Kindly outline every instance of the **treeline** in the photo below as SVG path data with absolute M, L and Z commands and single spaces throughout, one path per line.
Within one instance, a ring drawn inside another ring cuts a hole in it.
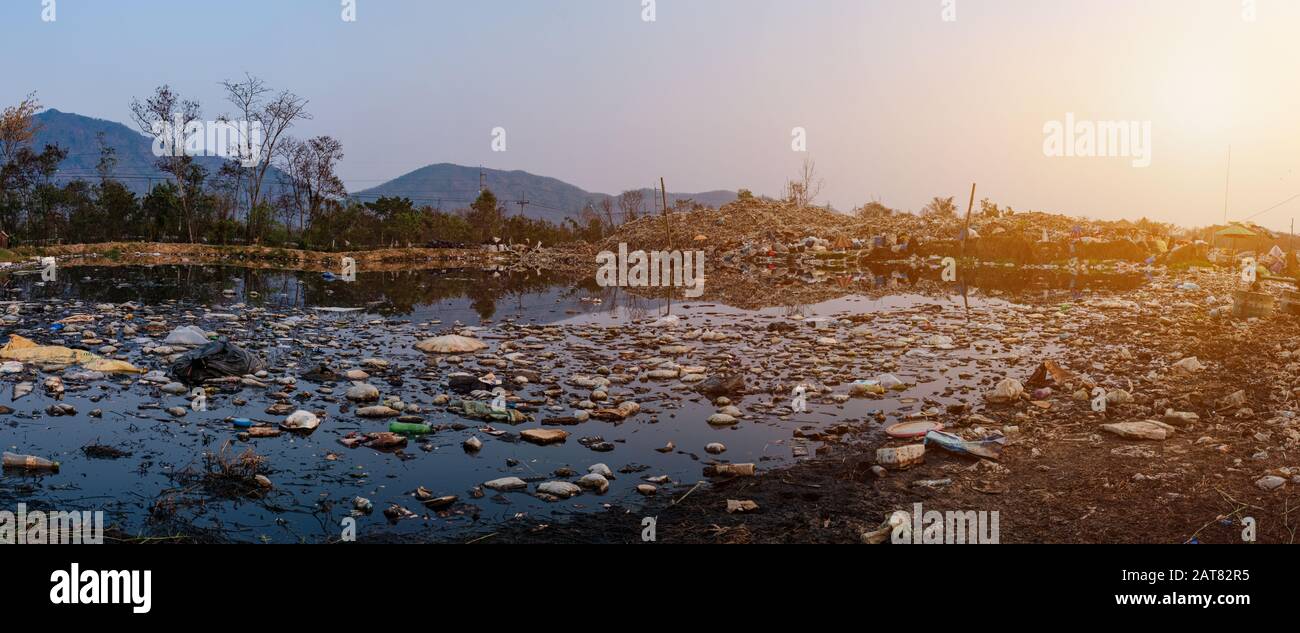
M 162 152 L 155 165 L 167 177 L 141 196 L 115 178 L 117 152 L 100 137 L 96 179 L 67 180 L 58 175 L 69 149 L 55 146 L 33 147 L 41 107 L 33 95 L 0 114 L 0 226 L 13 244 L 80 243 L 133 240 L 219 244 L 253 244 L 322 250 L 497 243 L 546 244 L 598 240 L 619 223 L 612 210 L 586 207 L 562 224 L 511 215 L 491 191 L 484 191 L 470 207 L 446 213 L 396 197 L 363 202 L 350 198 L 335 169 L 344 156 L 342 144 L 328 135 L 300 140 L 288 134 L 295 124 L 310 118 L 306 100 L 288 91 L 275 92 L 254 76 L 222 84 L 236 115 L 217 117 L 218 122 L 256 124 L 261 143 L 232 142 L 218 169 L 209 169 L 187 152 Z M 164 85 L 147 98 L 131 103 L 132 118 L 144 135 L 157 138 L 161 129 L 183 129 L 203 124 L 199 103 L 184 98 Z

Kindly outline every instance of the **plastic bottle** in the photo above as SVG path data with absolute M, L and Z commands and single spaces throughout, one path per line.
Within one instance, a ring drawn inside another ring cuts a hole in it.
M 426 424 L 416 424 L 396 422 L 391 422 L 388 430 L 392 433 L 411 435 L 424 435 L 432 433 L 432 429 L 430 425 Z
M 746 464 L 722 464 L 707 466 L 705 468 L 705 475 L 711 477 L 722 477 L 726 476 L 743 477 L 753 477 L 756 473 L 756 469 L 755 464 L 748 463 Z
M 10 468 L 41 471 L 39 470 L 58 472 L 60 467 L 59 463 L 51 460 L 39 457 L 27 455 L 20 455 L 7 452 L 3 452 L 3 468 Z

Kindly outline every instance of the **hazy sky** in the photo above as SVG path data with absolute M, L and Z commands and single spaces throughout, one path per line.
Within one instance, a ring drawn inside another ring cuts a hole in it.
M 825 182 L 822 199 L 844 210 L 873 199 L 898 208 L 918 210 L 932 196 L 957 196 L 963 209 L 973 180 L 983 196 L 1018 209 L 1055 211 L 1100 218 L 1149 217 L 1190 226 L 1222 221 L 1228 148 L 1233 148 L 1229 217 L 1244 219 L 1300 192 L 1300 0 L 1256 0 L 1252 22 L 1248 0 L 657 0 L 655 22 L 642 21 L 642 0 L 357 0 L 357 22 L 342 21 L 340 0 L 57 0 L 56 22 L 42 22 L 42 0 L 0 1 L 0 54 L 5 60 L 0 103 L 11 105 L 33 90 L 48 107 L 127 123 L 129 100 L 165 83 L 203 103 L 207 119 L 228 111 L 217 82 L 249 72 L 310 98 L 315 119 L 296 130 L 297 135 L 331 134 L 343 141 L 347 155 L 340 172 L 351 189 L 366 188 L 430 163 L 448 162 L 532 171 L 604 193 L 650 185 L 663 175 L 673 191 L 746 188 L 775 195 L 806 156 L 815 159 Z M 1048 157 L 1044 151 L 1044 125 L 1069 113 L 1079 120 L 1151 122 L 1151 167 L 1135 169 L 1132 157 Z M 1300 211 L 1300 198 L 1257 219 L 1283 230 Z M 808 154 L 791 151 L 791 130 L 807 129 Z M 491 152 L 491 130 L 506 128 L 508 152 Z M 956 21 L 944 21 L 949 3 L 956 5 Z

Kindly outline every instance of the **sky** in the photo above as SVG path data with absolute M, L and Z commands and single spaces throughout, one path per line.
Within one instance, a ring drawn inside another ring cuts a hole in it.
M 218 83 L 250 73 L 308 98 L 314 118 L 292 131 L 298 137 L 330 134 L 343 142 L 346 155 L 339 172 L 352 191 L 368 188 L 428 164 L 447 162 L 537 173 L 607 194 L 652 185 L 663 176 L 672 192 L 746 188 L 775 196 L 808 158 L 814 160 L 824 184 L 819 201 L 846 210 L 871 201 L 915 211 L 935 196 L 955 197 L 963 210 L 974 182 L 978 196 L 1021 211 L 1039 210 L 1104 219 L 1145 217 L 1191 227 L 1224 221 L 1248 219 L 1286 231 L 1300 206 L 1300 190 L 1300 0 L 656 0 L 648 22 L 642 0 L 355 0 L 356 21 L 344 21 L 343 0 L 6 0 L 0 3 L 0 105 L 14 105 L 31 91 L 49 108 L 128 123 L 130 102 L 164 83 L 202 103 L 206 119 L 232 112 Z M 1070 138 L 1121 122 L 1150 130 L 1150 142 L 1116 147 L 1115 156 L 1050 155 L 1048 133 L 1071 116 Z M 505 129 L 506 152 L 492 151 L 495 128 Z M 806 132 L 806 152 L 794 151 L 796 127 Z M 41 19 L 52 1 L 55 20 Z

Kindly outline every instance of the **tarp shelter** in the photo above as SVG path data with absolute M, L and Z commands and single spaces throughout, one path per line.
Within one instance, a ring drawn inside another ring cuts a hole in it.
M 1233 245 L 1234 251 L 1239 240 L 1249 240 L 1259 237 L 1257 234 L 1240 225 L 1232 225 L 1215 233 L 1216 243 L 1220 238 L 1229 240 Z

